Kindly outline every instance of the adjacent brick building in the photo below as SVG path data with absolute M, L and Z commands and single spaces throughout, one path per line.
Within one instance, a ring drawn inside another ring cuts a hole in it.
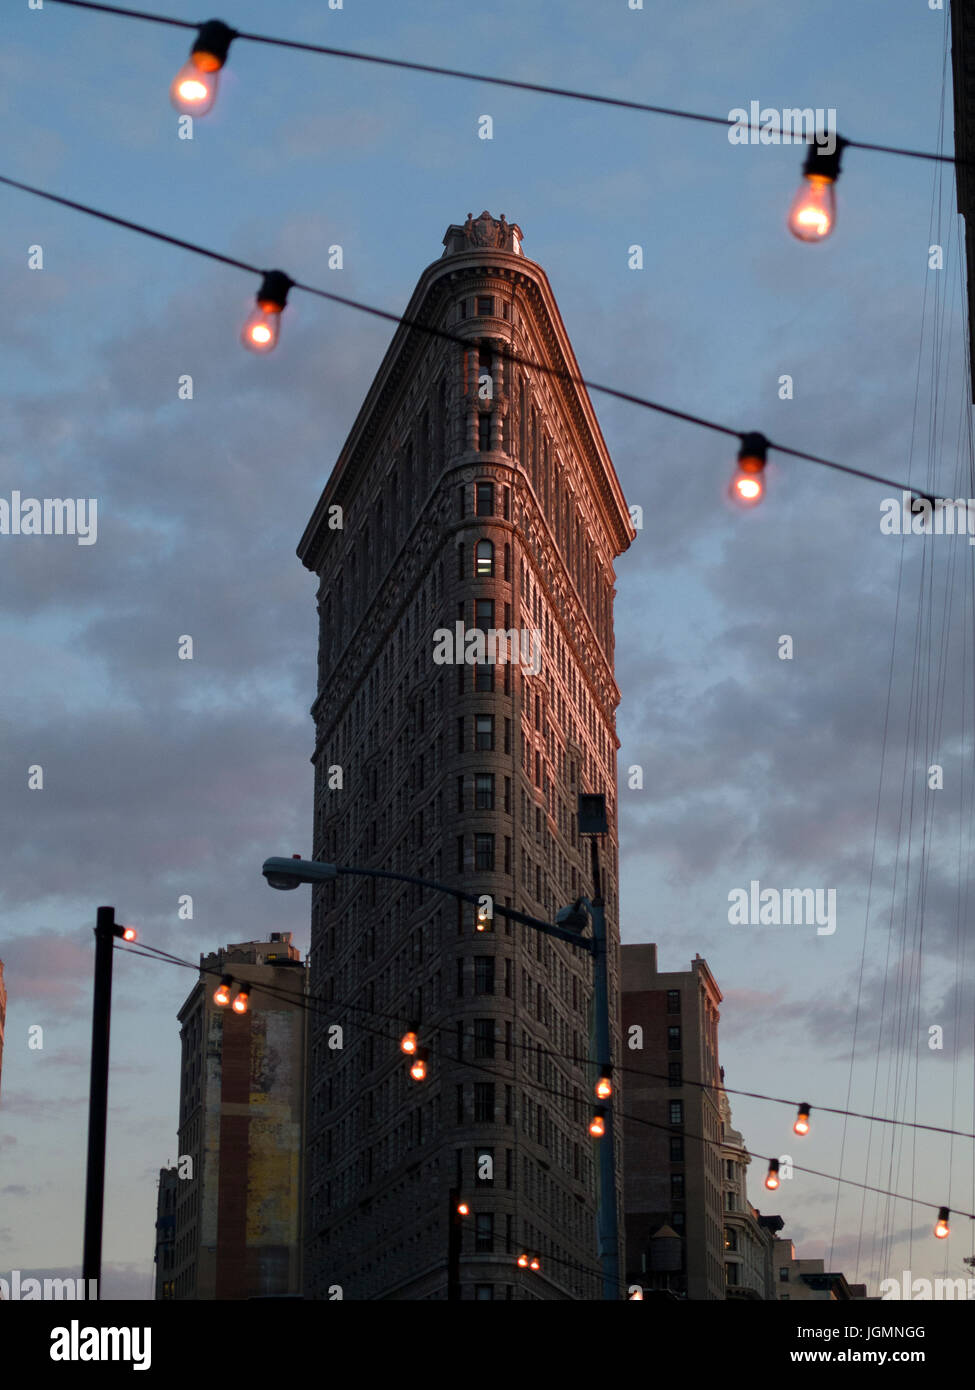
M 580 373 L 546 275 L 522 250 L 520 228 L 487 213 L 447 229 L 443 257 L 423 271 L 405 315 L 465 337 L 467 347 L 399 326 L 298 548 L 302 562 L 319 577 L 319 681 L 315 705 L 314 858 L 418 876 L 477 891 L 550 922 L 559 907 L 592 890 L 588 850 L 576 832 L 576 799 L 584 791 L 606 794 L 611 828 L 601 847 L 614 997 L 618 997 L 618 856 L 613 611 L 615 558 L 634 538 L 624 499 L 585 389 L 503 360 L 506 349 L 569 374 Z M 462 1298 L 598 1298 L 590 1076 L 575 1059 L 587 1055 L 592 962 L 571 947 L 495 919 L 493 932 L 475 933 L 472 910 L 443 895 L 367 878 L 341 878 L 312 894 L 312 991 L 336 1000 L 334 1012 L 314 1015 L 311 1034 L 306 1294 L 325 1298 L 337 1284 L 346 1298 L 440 1299 L 446 1297 L 447 1200 L 454 1184 L 469 1198 L 473 1213 L 462 1229 Z M 457 626 L 528 634 L 515 663 L 470 665 L 442 659 Z M 395 1036 L 415 1021 L 431 1056 L 428 1081 L 410 1082 Z M 521 1248 L 543 1257 L 537 1275 L 515 1266 Z M 343 1047 L 329 1046 L 328 1026 L 344 1025 Z
M 201 976 L 180 1010 L 182 1053 L 177 1168 L 161 1171 L 157 1220 L 156 1297 L 203 1300 L 298 1294 L 300 1290 L 301 1166 L 307 1009 L 303 1005 L 306 971 L 289 933 L 272 933 L 269 941 L 232 944 L 201 959 Z M 220 977 L 212 972 L 227 973 L 250 986 L 249 1010 L 241 1015 L 215 1004 L 213 994 Z
M 659 972 L 655 944 L 641 944 L 622 947 L 622 1017 L 626 1068 L 626 1117 L 624 1121 L 624 1196 L 628 1282 L 654 1284 L 642 1277 L 652 1270 L 652 1238 L 666 1225 L 681 1238 L 681 1268 L 668 1274 L 666 1287 L 691 1299 L 725 1299 L 726 1289 L 721 1152 L 722 1118 L 719 1105 L 718 1022 L 722 995 L 705 961 L 698 954 L 687 972 Z

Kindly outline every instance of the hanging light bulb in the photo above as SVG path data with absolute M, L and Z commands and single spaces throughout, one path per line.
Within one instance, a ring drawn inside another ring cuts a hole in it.
M 537 1256 L 533 1256 L 529 1263 L 529 1267 L 532 1271 L 537 1272 L 540 1270 L 540 1261 Z
M 934 1233 L 937 1238 L 942 1239 L 946 1238 L 949 1234 L 950 1230 L 949 1219 L 950 1213 L 947 1207 L 940 1208 L 938 1218 L 934 1229 Z
M 529 1264 L 529 1257 L 527 1253 L 520 1253 L 517 1259 L 517 1265 L 521 1268 L 527 1268 Z
M 764 494 L 764 483 L 763 474 L 766 463 L 769 444 L 765 436 L 759 432 L 748 432 L 741 435 L 741 445 L 737 456 L 738 470 L 732 481 L 730 492 L 733 500 L 743 506 L 752 506 L 759 502 Z
M 835 136 L 835 148 L 829 153 L 824 145 L 814 142 L 809 145 L 803 169 L 803 182 L 791 206 L 788 218 L 788 226 L 793 235 L 805 242 L 821 241 L 830 234 L 836 219 L 835 183 L 839 176 L 842 151 L 846 143 L 841 137 Z
M 602 1137 L 605 1133 L 605 1111 L 603 1107 L 597 1107 L 589 1126 L 589 1133 L 594 1137 Z
M 249 986 L 245 984 L 241 984 L 235 997 L 232 1005 L 233 1011 L 240 1015 L 242 1015 L 248 1011 L 249 1003 Z
M 215 1003 L 219 1006 L 223 1007 L 230 1003 L 230 987 L 233 983 L 231 975 L 223 975 L 219 985 L 215 991 L 213 997 Z
M 127 942 L 134 942 L 137 938 L 137 934 L 136 929 L 129 927 L 124 927 L 122 933 L 122 939 Z
M 277 343 L 280 329 L 280 316 L 286 304 L 288 293 L 294 282 L 283 271 L 271 271 L 264 274 L 256 299 L 257 306 L 245 323 L 242 332 L 242 342 L 248 349 L 260 353 L 270 352 Z
M 400 1046 L 403 1053 L 411 1055 L 415 1054 L 417 1050 L 417 1035 L 414 1027 L 410 1027 L 412 1028 L 404 1034 L 401 1040 Z
M 609 1068 L 603 1070 L 601 1075 L 595 1086 L 595 1093 L 597 1097 L 602 1100 L 608 1099 L 612 1094 L 612 1085 L 610 1077 Z
M 427 1075 L 427 1067 L 426 1062 L 427 1054 L 425 1049 L 418 1049 L 415 1057 L 409 1069 L 409 1073 L 413 1080 L 419 1082 L 425 1080 Z
M 463 1217 L 469 1216 L 470 1212 L 469 1205 L 464 1201 L 460 1201 L 457 1206 L 457 1214 Z
M 765 1185 L 768 1189 L 773 1190 L 777 1189 L 779 1185 L 779 1159 L 771 1159 L 769 1162 L 769 1168 L 765 1180 Z
M 811 1108 L 808 1103 L 802 1102 L 799 1107 L 797 1117 L 794 1123 L 794 1132 L 798 1135 L 803 1136 L 809 1133 L 810 1129 L 809 1117 Z
M 205 115 L 212 107 L 217 95 L 219 70 L 224 66 L 229 48 L 236 32 L 219 20 L 212 20 L 201 25 L 187 61 L 179 71 L 171 84 L 170 94 L 173 105 L 183 114 Z

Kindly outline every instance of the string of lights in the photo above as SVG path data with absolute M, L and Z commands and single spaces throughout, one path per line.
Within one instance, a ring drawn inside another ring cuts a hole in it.
M 935 1203 L 797 1164 L 791 1162 L 791 1168 L 795 1171 L 856 1187 L 862 1190 L 939 1211 L 939 1219 L 936 1233 L 940 1239 L 949 1233 L 948 1225 L 949 1209 L 942 1204 Z M 400 1050 L 415 1058 L 409 1073 L 418 1084 L 428 1078 L 426 1050 L 418 1046 L 417 1038 L 411 1031 L 399 1039 L 369 1025 L 358 1024 L 364 1031 L 392 1043 L 399 1043 Z M 150 947 L 148 951 L 129 945 L 114 948 L 221 977 L 221 986 L 226 981 L 234 983 L 233 978 L 219 969 L 203 967 Z M 252 987 L 300 1007 L 312 1008 L 316 1005 L 330 1009 L 335 1007 L 313 995 L 294 995 L 290 992 L 282 992 L 276 986 L 251 982 Z M 518 1078 L 512 1071 L 512 1079 L 525 1089 L 554 1096 L 564 1102 L 569 1099 L 567 1091 L 525 1078 Z M 497 1069 L 466 1058 L 454 1056 L 440 1048 L 439 1054 L 444 1060 L 497 1077 Z M 779 1184 L 778 1174 L 780 1160 L 776 1157 L 751 1154 L 769 1164 L 766 1186 L 774 1190 Z M 673 1133 L 675 1127 L 646 1119 L 623 1110 L 618 1112 L 621 1119 Z M 713 1143 L 702 1135 L 690 1134 L 681 1128 L 680 1133 L 686 1138 L 706 1143 Z M 595 1128 L 591 1122 L 588 1132 L 596 1139 L 605 1132 L 604 1126 Z M 956 1210 L 956 1215 L 975 1220 L 975 1214 Z M 416 1069 L 416 1061 L 423 1062 L 422 1068 Z M 447 1029 L 431 1029 L 436 1032 L 447 1032 Z M 807 1115 L 810 1107 L 802 1106 Z M 407 1039 L 412 1039 L 412 1045 L 407 1045 Z M 596 1107 L 597 1118 L 601 1107 Z
M 811 1131 L 810 1115 L 813 1111 L 913 1130 L 918 1130 L 975 1141 L 975 1132 L 858 1112 L 838 1107 L 796 1101 L 790 1098 L 758 1093 L 717 1083 L 710 1083 L 681 1076 L 681 1085 L 782 1105 L 798 1109 L 793 1130 L 802 1137 Z M 402 1026 L 404 1016 L 359 1004 L 351 1000 L 334 1001 L 309 992 L 299 993 L 287 990 L 280 986 L 259 986 L 282 1000 L 309 1007 L 313 1002 L 337 1014 L 347 1008 Z M 155 947 L 140 942 L 143 951 L 179 966 L 221 976 L 223 971 L 203 967 Z M 669 1076 L 640 1067 L 613 1064 L 612 1073 L 669 1082 Z M 545 1048 L 546 1056 L 582 1066 L 597 1066 L 593 1059 Z M 535 1052 L 538 1048 L 531 1043 L 525 1044 L 512 1040 L 510 1046 L 519 1051 Z M 424 1032 L 450 1032 L 446 1027 L 432 1023 L 424 1023 Z M 411 1031 L 420 1026 L 419 1020 L 411 1020 Z M 389 1034 L 376 1034 L 393 1041 Z
M 805 1173 L 839 1183 L 854 1186 L 862 1190 L 914 1205 L 936 1210 L 939 1214 L 934 1233 L 941 1239 L 949 1235 L 949 1209 L 942 1204 L 899 1193 L 797 1164 L 789 1160 L 791 1171 Z M 623 1112 L 622 1118 L 630 1122 L 643 1125 L 670 1133 L 681 1133 L 684 1138 L 711 1144 L 715 1142 L 699 1134 L 692 1134 L 683 1129 Z M 764 1185 L 770 1190 L 776 1190 L 780 1185 L 781 1158 L 752 1153 L 749 1149 L 749 1155 L 769 1164 L 769 1168 Z M 975 1221 L 975 1213 L 955 1209 L 953 1215 Z
M 191 58 L 190 78 L 205 86 L 201 73 L 218 72 L 225 62 L 231 41 L 242 41 L 391 68 L 428 74 L 638 112 L 759 133 L 770 131 L 768 123 L 741 120 L 732 115 L 722 116 L 582 91 L 563 87 L 362 52 L 234 29 L 220 21 L 193 22 L 151 12 L 97 3 L 93 0 L 50 0 L 56 4 L 195 31 L 204 36 L 204 47 L 194 47 L 195 55 L 203 54 L 219 63 L 214 69 Z M 975 165 L 975 161 L 952 155 L 854 139 L 843 139 L 842 147 L 953 165 Z M 187 110 L 205 111 L 212 105 L 212 98 L 205 106 L 203 92 L 187 93 Z M 220 51 L 208 52 L 205 43 L 217 46 Z
M 231 1003 L 231 989 L 236 988 L 232 1009 L 241 1015 L 250 1011 L 250 995 L 263 993 L 279 1000 L 310 1011 L 319 1012 L 314 1006 L 322 1003 L 315 995 L 299 995 L 264 982 L 238 982 L 232 975 L 220 969 L 201 966 L 140 942 L 139 946 L 128 945 L 125 953 L 142 956 L 142 958 L 164 962 L 221 978 L 213 1000 L 221 1007 Z M 515 1261 L 519 1268 L 539 1272 L 542 1263 L 557 1263 L 595 1278 L 601 1277 L 601 1271 L 546 1251 L 541 1257 L 523 1244 Z M 497 1070 L 440 1050 L 439 1054 L 444 1061 L 453 1062 L 496 1077 Z M 424 1050 L 415 1047 L 407 1054 L 422 1053 L 422 1057 L 415 1060 L 409 1074 L 417 1083 L 427 1079 Z M 402 1039 L 398 1040 L 382 1030 L 359 1023 L 363 1031 L 391 1043 L 400 1042 L 401 1050 L 406 1051 Z M 525 1079 L 521 1085 L 548 1094 L 565 1095 Z M 623 1282 L 619 1286 L 619 1292 L 627 1293 L 627 1286 Z M 416 1060 L 422 1060 L 424 1065 L 416 1070 Z M 128 942 L 134 941 L 134 934 L 124 938 Z M 469 1215 L 469 1208 L 460 1214 Z M 437 1029 L 437 1032 L 446 1032 L 446 1029 Z M 462 1208 L 469 1205 L 462 1201 Z
M 245 261 L 0 174 L 0 183 L 123 229 L 261 277 L 256 309 L 246 323 L 242 335 L 244 345 L 259 353 L 271 350 L 277 342 L 279 320 L 291 288 L 392 323 L 460 346 L 468 351 L 477 346 L 476 340 L 413 317 L 402 315 L 291 278 L 279 270 L 265 271 Z M 752 506 L 764 496 L 763 473 L 770 450 L 896 490 L 935 507 L 940 500 L 933 494 L 865 470 L 772 441 L 759 432 L 739 430 L 716 421 L 590 379 L 501 348 L 495 354 L 504 361 L 554 379 L 614 398 L 671 418 L 739 440 L 736 474 L 732 481 L 731 496 L 742 505 Z

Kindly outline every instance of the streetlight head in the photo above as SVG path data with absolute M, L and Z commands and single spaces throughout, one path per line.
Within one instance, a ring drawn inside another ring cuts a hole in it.
M 577 899 L 574 903 L 559 910 L 556 916 L 556 924 L 568 930 L 581 932 L 586 926 L 588 922 L 588 915 L 581 899 Z
M 338 871 L 335 865 L 305 860 L 298 855 L 290 858 L 273 857 L 266 860 L 261 870 L 270 887 L 282 890 L 291 890 L 306 882 L 312 883 L 331 880 L 337 876 Z

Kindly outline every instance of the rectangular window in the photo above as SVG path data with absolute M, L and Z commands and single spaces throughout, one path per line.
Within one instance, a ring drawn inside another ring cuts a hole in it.
M 682 1136 L 670 1136 L 670 1162 L 683 1162 L 684 1158 L 684 1141 Z
M 493 810 L 495 803 L 495 779 L 494 774 L 475 774 L 475 808 L 479 810 Z
M 493 1123 L 495 1118 L 495 1087 L 493 1082 L 474 1082 L 474 1123 Z
M 779 1278 L 780 1282 L 789 1282 L 789 1270 L 788 1266 L 782 1266 L 779 1270 Z
M 459 775 L 456 779 L 457 801 L 457 809 L 458 813 L 463 813 L 464 809 L 464 777 Z
M 725 1227 L 724 1233 L 725 1241 L 725 1250 L 738 1251 L 738 1234 L 734 1227 Z
M 680 1012 L 680 991 L 676 989 L 670 989 L 666 991 L 667 1001 L 667 1013 L 672 1014 Z
M 682 1199 L 684 1196 L 684 1173 L 670 1173 L 671 1197 L 674 1199 Z
M 464 837 L 461 835 L 457 837 L 457 872 L 461 875 L 464 871 Z
M 477 1213 L 475 1220 L 475 1251 L 479 1253 L 492 1253 L 494 1244 L 493 1223 L 493 1213 Z M 490 1284 L 482 1287 L 491 1288 Z
M 458 957 L 456 963 L 456 993 L 458 997 L 463 997 L 464 991 L 464 957 Z
M 667 1040 L 668 1051 L 681 1050 L 681 1029 L 679 1025 L 674 1025 L 667 1028 Z
M 475 751 L 494 751 L 494 715 L 475 715 Z
M 493 834 L 475 834 L 474 838 L 475 846 L 475 868 L 479 871 L 493 871 L 495 864 L 495 851 L 494 844 L 495 838 Z
M 474 626 L 482 631 L 494 627 L 494 601 L 490 599 L 483 599 L 477 598 L 474 604 Z
M 490 440 L 491 424 L 491 414 L 483 412 L 478 415 L 478 450 L 482 452 L 490 451 L 491 446 Z
M 477 1284 L 475 1287 L 475 1301 L 494 1301 L 494 1286 L 489 1284 Z
M 671 1087 L 680 1087 L 682 1084 L 682 1067 L 680 1062 L 670 1062 L 668 1065 L 668 1085 Z
M 489 317 L 494 316 L 494 299 L 490 296 L 478 296 L 476 301 L 477 305 L 476 317 Z
M 495 1054 L 495 1023 L 493 1018 L 476 1018 L 474 1022 L 474 1058 L 493 1058 Z
M 457 742 L 456 751 L 461 754 L 465 751 L 464 740 L 464 721 L 463 716 L 457 718 L 456 723 Z
M 463 1084 L 456 1085 L 456 1122 L 459 1126 L 464 1123 L 464 1089 Z M 462 1159 L 462 1151 L 458 1151 L 458 1157 Z
M 478 956 L 474 958 L 475 968 L 475 995 L 494 994 L 495 972 L 495 958 L 491 956 Z
M 490 482 L 477 482 L 476 487 L 476 515 L 481 516 L 494 516 L 494 484 Z
M 672 1101 L 669 1105 L 669 1121 L 671 1125 L 682 1125 L 684 1121 L 683 1110 L 683 1101 Z
M 475 692 L 485 693 L 493 691 L 495 687 L 495 668 L 493 664 L 480 664 L 475 666 L 475 673 L 474 688 Z M 458 667 L 459 672 L 463 672 L 465 667 Z

